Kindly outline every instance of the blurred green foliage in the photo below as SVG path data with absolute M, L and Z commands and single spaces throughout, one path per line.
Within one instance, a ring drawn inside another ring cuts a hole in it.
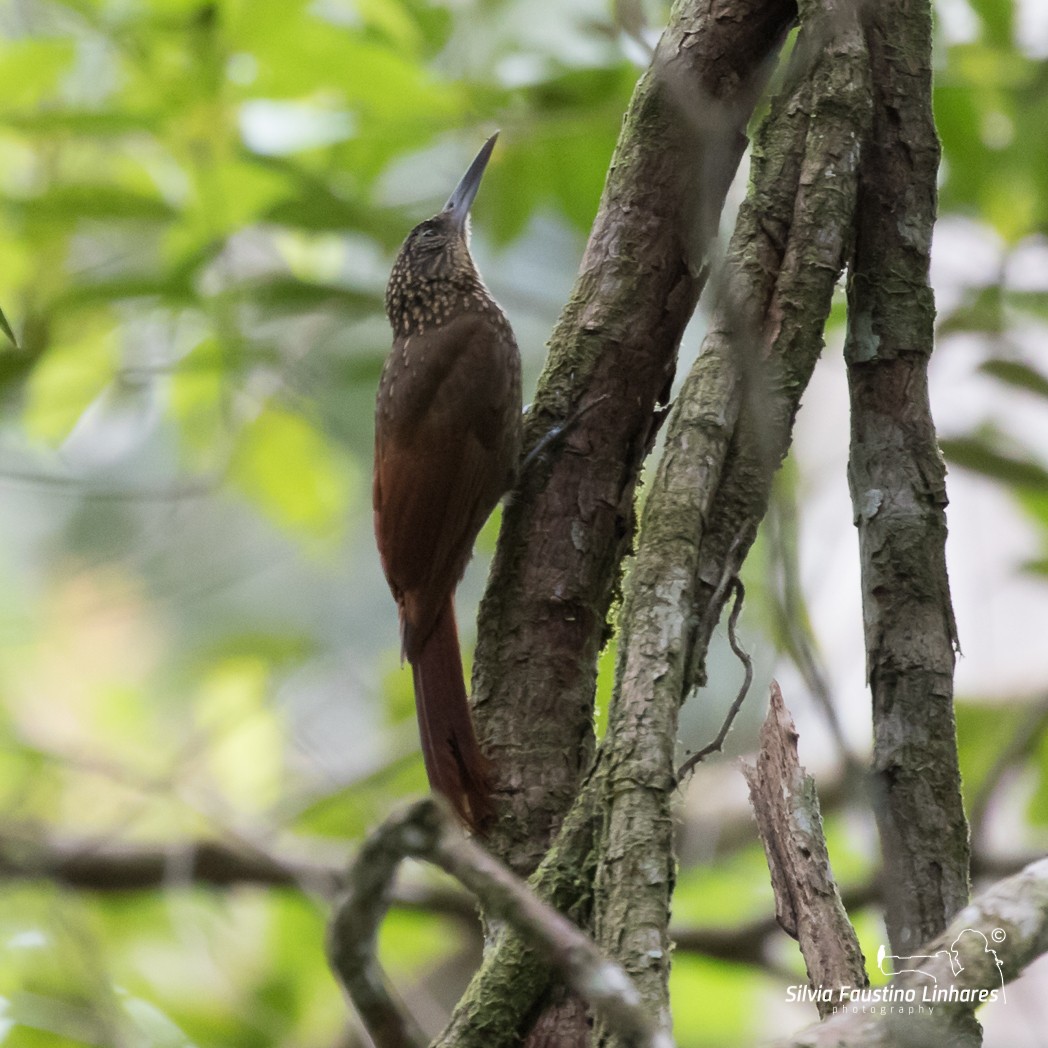
M 544 0 L 214 0 L 16 0 L 0 10 L 0 632 L 0 869 L 52 843 L 94 851 L 214 837 L 254 853 L 338 857 L 399 800 L 423 790 L 408 674 L 398 671 L 395 618 L 371 549 L 368 475 L 373 390 L 388 343 L 381 298 L 392 255 L 407 228 L 439 206 L 480 140 L 497 126 L 504 132 L 475 210 L 478 252 L 522 337 L 529 376 L 572 277 L 643 52 L 641 11 L 657 26 L 666 7 Z M 0 1046 L 267 1047 L 358 1044 L 322 954 L 327 903 L 308 883 L 296 889 L 193 887 L 174 854 L 162 884 L 146 892 L 80 893 L 49 879 L 4 883 L 0 898 Z M 1007 0 L 979 0 L 964 39 L 940 39 L 936 103 L 944 147 L 943 212 L 989 229 L 1001 244 L 999 273 L 964 286 L 942 319 L 942 334 L 984 338 L 986 381 L 1044 399 L 1048 374 L 1012 342 L 1017 325 L 1044 322 L 1048 288 L 1010 282 L 1006 263 L 1048 232 L 1048 64 L 1023 43 Z M 681 1044 L 747 1044 L 764 1029 L 755 1010 L 768 979 L 744 967 L 688 956 L 673 973 Z M 432 1026 L 456 993 L 475 945 L 439 917 L 398 912 L 384 930 L 383 958 Z M 767 912 L 770 897 L 762 855 L 754 848 L 681 871 L 679 915 L 690 923 L 718 925 Z M 952 435 L 944 447 L 954 463 L 1013 487 L 1048 541 L 1047 463 L 991 425 Z M 963 755 L 973 777 L 987 773 L 1004 728 L 975 732 Z M 846 876 L 860 879 L 872 858 L 834 827 L 830 838 Z M 1028 753 L 1045 792 L 1048 749 Z M 613 652 L 601 666 L 602 711 L 610 686 Z M 481 571 L 465 587 L 476 598 Z

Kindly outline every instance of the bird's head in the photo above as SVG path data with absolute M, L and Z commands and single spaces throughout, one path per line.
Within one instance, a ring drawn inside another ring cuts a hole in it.
M 403 243 L 394 266 L 391 283 L 399 279 L 419 282 L 448 279 L 462 272 L 473 272 L 474 268 L 469 249 L 470 225 L 470 211 L 498 136 L 497 131 L 485 143 L 461 179 L 442 210 L 432 217 L 415 226 Z

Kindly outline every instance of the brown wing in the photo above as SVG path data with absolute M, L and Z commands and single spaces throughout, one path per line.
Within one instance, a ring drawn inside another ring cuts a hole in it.
M 520 403 L 519 359 L 509 326 L 480 314 L 464 314 L 426 333 L 397 339 L 381 381 L 377 405 L 374 492 L 376 538 L 387 578 L 401 608 L 404 652 L 411 661 L 421 648 L 467 565 L 478 530 L 509 485 L 519 449 Z

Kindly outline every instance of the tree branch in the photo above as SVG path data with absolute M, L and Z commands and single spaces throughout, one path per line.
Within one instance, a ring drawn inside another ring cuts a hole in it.
M 744 667 L 744 678 L 715 738 L 688 757 L 676 773 L 676 777 L 679 782 L 710 754 L 721 751 L 733 724 L 751 687 L 753 676 L 753 665 L 752 658 L 739 644 L 736 634 L 736 625 L 742 609 L 745 592 L 743 584 L 737 576 L 732 575 L 727 580 L 728 586 L 734 594 L 735 599 L 727 621 L 727 634 L 729 646 Z
M 637 83 L 576 283 L 551 340 L 549 355 L 526 427 L 526 445 L 534 445 L 548 429 L 593 404 L 563 441 L 531 469 L 507 507 L 480 620 L 472 689 L 480 734 L 498 772 L 503 817 L 488 839 L 492 850 L 523 876 L 534 870 L 573 799 L 594 751 L 592 728 L 597 656 L 606 638 L 605 621 L 617 589 L 620 565 L 633 537 L 635 489 L 639 469 L 655 437 L 674 371 L 678 346 L 705 279 L 708 248 L 724 198 L 746 144 L 745 128 L 795 15 L 795 0 L 678 0 L 647 74 Z
M 290 856 L 250 854 L 214 840 L 176 841 L 155 847 L 68 837 L 28 840 L 23 837 L 0 837 L 0 881 L 49 882 L 73 889 L 104 894 L 178 889 L 287 888 L 314 893 L 333 900 L 345 888 L 347 859 L 305 862 Z M 766 966 L 766 943 L 782 931 L 771 916 L 732 926 L 671 926 L 670 933 L 676 952 L 692 952 L 734 962 Z M 458 919 L 479 931 L 476 902 L 466 891 L 399 879 L 390 892 L 390 906 Z M 1036 856 L 994 857 L 977 854 L 972 858 L 975 875 L 998 878 L 1009 876 L 1035 860 Z M 872 880 L 842 891 L 846 910 L 853 911 L 880 901 L 880 886 Z
M 635 987 L 619 966 L 603 957 L 590 939 L 562 915 L 542 902 L 532 890 L 482 847 L 466 837 L 440 801 L 429 797 L 390 819 L 366 841 L 349 873 L 347 895 L 337 908 L 330 928 L 329 949 L 332 965 L 379 1048 L 422 1048 L 427 1042 L 392 993 L 377 960 L 377 933 L 391 901 L 392 880 L 401 861 L 408 856 L 435 864 L 457 880 L 479 900 L 489 917 L 509 922 L 559 970 L 569 986 L 622 1034 L 624 1042 L 637 1048 L 672 1048 L 672 1038 L 654 1029 Z
M 787 83 L 755 138 L 752 183 L 729 248 L 724 286 L 703 350 L 671 413 L 666 447 L 647 498 L 636 557 L 624 602 L 616 681 L 598 778 L 603 792 L 604 820 L 595 900 L 597 941 L 633 975 L 644 997 L 668 1022 L 669 915 L 674 869 L 670 796 L 674 781 L 672 761 L 679 707 L 691 686 L 723 602 L 719 580 L 737 571 L 767 505 L 772 478 L 787 449 L 798 402 L 822 347 L 822 335 L 836 281 L 844 265 L 854 213 L 859 146 L 869 119 L 867 59 L 852 3 L 830 3 L 806 12 Z M 609 1030 L 605 1043 L 617 1043 Z
M 673 377 L 679 343 L 705 280 L 709 245 L 725 196 L 746 144 L 745 128 L 796 13 L 795 0 L 678 0 L 649 69 L 634 91 L 575 287 L 551 339 L 549 356 L 526 427 L 526 447 L 581 408 L 590 408 L 565 441 L 526 476 L 507 506 L 480 619 L 472 692 L 481 740 L 497 771 L 502 816 L 488 839 L 492 850 L 523 876 L 534 870 L 574 799 L 593 754 L 593 715 L 597 658 L 606 637 L 606 617 L 616 595 L 621 562 L 633 539 L 636 478 L 658 430 Z M 564 1047 L 587 1036 L 577 1024 L 546 1036 Z M 588 890 L 576 885 L 576 895 L 587 898 L 579 916 L 589 920 Z M 592 841 L 583 841 L 582 854 L 591 852 Z
M 875 805 L 884 859 L 888 934 L 896 953 L 905 954 L 937 935 L 969 897 L 969 840 L 961 793 L 952 700 L 956 637 L 945 562 L 945 472 L 928 403 L 927 364 L 933 345 L 934 304 L 928 276 L 939 153 L 931 106 L 931 13 L 929 0 L 887 0 L 862 6 L 873 74 L 874 133 L 862 161 L 855 251 L 848 284 L 847 362 L 851 404 L 850 489 L 859 538 L 868 680 L 873 696 Z
M 520 1045 L 522 1032 L 530 1027 L 550 983 L 550 969 L 540 954 L 516 931 L 510 928 L 493 942 L 434 1048 L 500 1048 Z M 590 911 L 590 893 L 596 858 L 593 847 L 600 815 L 592 794 L 584 790 L 561 826 L 554 843 L 529 882 L 536 894 L 553 908 L 584 927 Z M 574 1031 L 570 1029 L 560 1043 L 566 1048 L 571 1044 Z
M 770 707 L 760 734 L 760 748 L 756 765 L 742 764 L 767 859 L 776 900 L 777 923 L 800 944 L 811 987 L 838 986 L 864 987 L 869 984 L 862 953 L 831 870 L 814 780 L 805 772 L 798 759 L 796 730 L 777 683 L 771 682 Z M 816 1002 L 822 1018 L 831 1012 L 832 1004 L 819 997 Z
M 54 837 L 35 839 L 9 833 L 0 835 L 0 879 L 45 879 L 78 889 L 108 892 L 151 890 L 190 884 L 221 888 L 242 884 L 300 888 L 332 898 L 344 880 L 344 864 L 317 862 L 253 851 L 212 840 L 180 841 L 158 846 L 132 845 L 88 838 Z
M 401 861 L 412 852 L 411 845 L 425 841 L 426 828 L 413 825 L 423 805 L 433 807 L 432 802 L 426 800 L 405 814 L 392 817 L 366 841 L 349 872 L 347 896 L 336 908 L 328 933 L 328 953 L 331 965 L 377 1048 L 426 1048 L 428 1039 L 396 996 L 378 962 L 377 951 L 378 933 L 391 901 L 392 882 Z

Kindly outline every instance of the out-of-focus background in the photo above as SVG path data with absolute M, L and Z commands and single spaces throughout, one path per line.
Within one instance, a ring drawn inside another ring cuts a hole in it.
M 503 130 L 474 211 L 474 253 L 522 343 L 527 400 L 542 362 L 544 341 L 571 286 L 629 94 L 668 13 L 663 3 L 597 0 L 313 0 L 10 0 L 0 8 L 0 303 L 9 331 L 0 335 L 0 1046 L 287 1048 L 360 1044 L 323 960 L 324 886 L 303 872 L 293 887 L 195 885 L 187 844 L 218 840 L 257 860 L 295 860 L 305 870 L 341 862 L 370 825 L 425 788 L 408 674 L 399 668 L 395 613 L 372 550 L 369 488 L 373 391 L 390 340 L 381 299 L 392 257 L 406 230 L 439 207 L 485 136 Z M 1038 0 L 936 0 L 936 105 L 944 152 L 933 275 L 940 315 L 931 396 L 950 470 L 949 563 L 961 638 L 958 725 L 976 853 L 1001 869 L 1048 845 L 1048 8 Z M 844 887 L 863 890 L 877 864 L 873 826 L 844 767 L 869 744 L 856 547 L 846 480 L 848 422 L 838 309 L 769 518 L 747 570 L 749 597 L 741 629 L 759 676 L 729 750 L 752 750 L 770 676 L 778 677 L 801 732 L 801 755 L 822 786 L 832 858 Z M 682 794 L 677 927 L 726 929 L 770 916 L 771 894 L 738 770 L 727 759 L 702 768 Z M 814 1020 L 813 1007 L 786 1004 L 786 985 L 805 982 L 795 948 L 774 937 L 758 965 L 734 963 L 682 947 L 673 968 L 677 1032 L 682 1046 L 744 1045 Z M 472 964 L 477 939 L 459 917 L 397 908 L 383 930 L 383 956 L 420 1019 L 436 1028 Z M 1048 966 L 1040 964 L 983 1013 L 989 1046 L 1043 1044 Z M 711 685 L 685 708 L 682 750 L 709 741 L 741 675 L 724 644 L 710 655 Z M 489 524 L 459 599 L 466 643 L 498 520 Z M 111 871 L 96 888 L 109 889 L 145 855 L 161 861 L 125 891 L 84 889 L 92 861 Z M 868 958 L 885 937 L 873 908 L 855 911 Z M 682 367 L 699 351 L 701 315 L 685 340 Z M 433 879 L 415 870 L 408 881 L 424 893 Z

